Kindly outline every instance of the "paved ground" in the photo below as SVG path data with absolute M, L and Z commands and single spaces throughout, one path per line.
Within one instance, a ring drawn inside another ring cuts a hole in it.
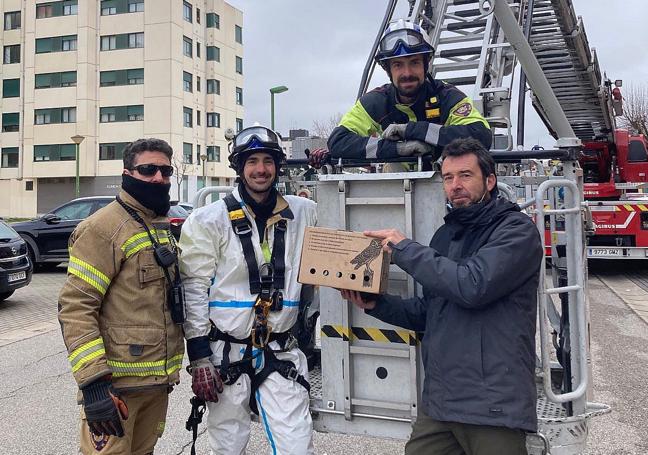
M 66 455 L 76 453 L 76 424 L 78 409 L 75 402 L 75 385 L 70 374 L 65 351 L 55 318 L 58 291 L 64 278 L 64 268 L 55 272 L 35 274 L 32 285 L 20 290 L 0 306 L 0 417 L 0 454 L 47 454 Z M 648 280 L 648 268 L 639 268 L 634 264 L 621 266 L 593 266 L 590 288 L 593 372 L 595 380 L 594 400 L 612 405 L 613 410 L 610 414 L 597 418 L 592 423 L 587 454 L 596 455 L 648 454 L 648 436 L 645 430 L 648 414 L 645 404 L 648 400 L 648 324 L 625 302 L 635 305 L 648 301 L 648 293 L 641 285 L 641 279 Z M 370 455 L 387 455 L 403 453 L 403 442 L 376 438 L 343 436 L 317 433 L 315 437 L 316 453 L 326 455 L 355 453 Z M 183 375 L 184 381 L 171 396 L 167 430 L 157 449 L 158 454 L 188 454 L 189 433 L 184 430 L 190 392 L 187 375 Z M 254 424 L 249 453 L 270 453 L 262 430 L 258 424 Z M 206 437 L 200 434 L 197 453 L 208 453 Z M 638 274 L 640 281 L 623 279 L 624 274 Z

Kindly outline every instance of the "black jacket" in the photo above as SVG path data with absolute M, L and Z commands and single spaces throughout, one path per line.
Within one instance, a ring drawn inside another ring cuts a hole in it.
M 329 149 L 333 158 L 389 158 L 398 157 L 395 141 L 383 140 L 378 137 L 391 123 L 412 123 L 413 139 L 425 141 L 428 124 L 432 123 L 441 126 L 438 139 L 436 155 L 440 154 L 442 148 L 454 139 L 472 137 L 481 141 L 486 148 L 490 147 L 492 139 L 490 128 L 487 122 L 464 93 L 452 85 L 427 77 L 417 99 L 410 105 L 399 103 L 394 85 L 389 83 L 376 88 L 362 96 L 351 109 L 342 118 L 339 126 L 332 131 L 328 141 Z
M 422 402 L 424 414 L 439 420 L 481 425 L 500 426 L 531 431 L 537 431 L 536 392 L 534 377 L 535 362 L 536 296 L 542 252 L 539 233 L 529 217 L 513 203 L 495 197 L 486 202 L 450 212 L 445 218 L 446 223 L 435 233 L 428 248 L 410 240 L 404 240 L 395 246 L 392 260 L 421 284 L 424 290 L 424 298 L 403 299 L 395 296 L 382 296 L 375 309 L 366 312 L 383 321 L 412 330 L 423 331 L 422 349 L 425 374 Z

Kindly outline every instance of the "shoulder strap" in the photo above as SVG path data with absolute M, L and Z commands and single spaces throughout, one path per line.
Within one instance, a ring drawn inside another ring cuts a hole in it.
M 254 295 L 261 293 L 261 286 L 257 261 L 252 241 L 252 227 L 250 222 L 244 212 L 239 201 L 230 193 L 224 199 L 232 226 L 235 233 L 239 238 L 241 242 L 244 256 L 248 270 L 250 294 Z
M 273 267 L 273 287 L 278 290 L 284 288 L 285 284 L 285 235 L 287 228 L 287 222 L 284 218 L 275 223 L 273 247 L 271 261 Z

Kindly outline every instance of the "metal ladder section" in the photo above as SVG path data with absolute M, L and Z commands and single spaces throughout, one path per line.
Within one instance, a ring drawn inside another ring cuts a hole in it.
M 610 87 L 605 85 L 595 50 L 590 50 L 589 44 L 581 17 L 576 17 L 571 0 L 535 0 L 531 32 L 529 41 L 534 54 L 577 137 L 582 140 L 590 140 L 614 129 L 614 116 L 611 104 Z M 551 125 L 534 94 L 533 104 L 547 126 Z

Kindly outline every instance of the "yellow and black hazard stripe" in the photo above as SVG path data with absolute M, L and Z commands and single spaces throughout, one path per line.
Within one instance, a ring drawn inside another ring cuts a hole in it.
M 351 339 L 387 343 L 406 344 L 412 346 L 417 345 L 418 338 L 415 332 L 404 330 L 385 329 L 370 327 L 350 327 L 351 333 L 351 337 L 349 337 L 349 333 L 347 328 L 340 325 L 324 325 L 321 329 L 322 336 L 333 338 L 340 338 L 344 341 L 348 341 Z

